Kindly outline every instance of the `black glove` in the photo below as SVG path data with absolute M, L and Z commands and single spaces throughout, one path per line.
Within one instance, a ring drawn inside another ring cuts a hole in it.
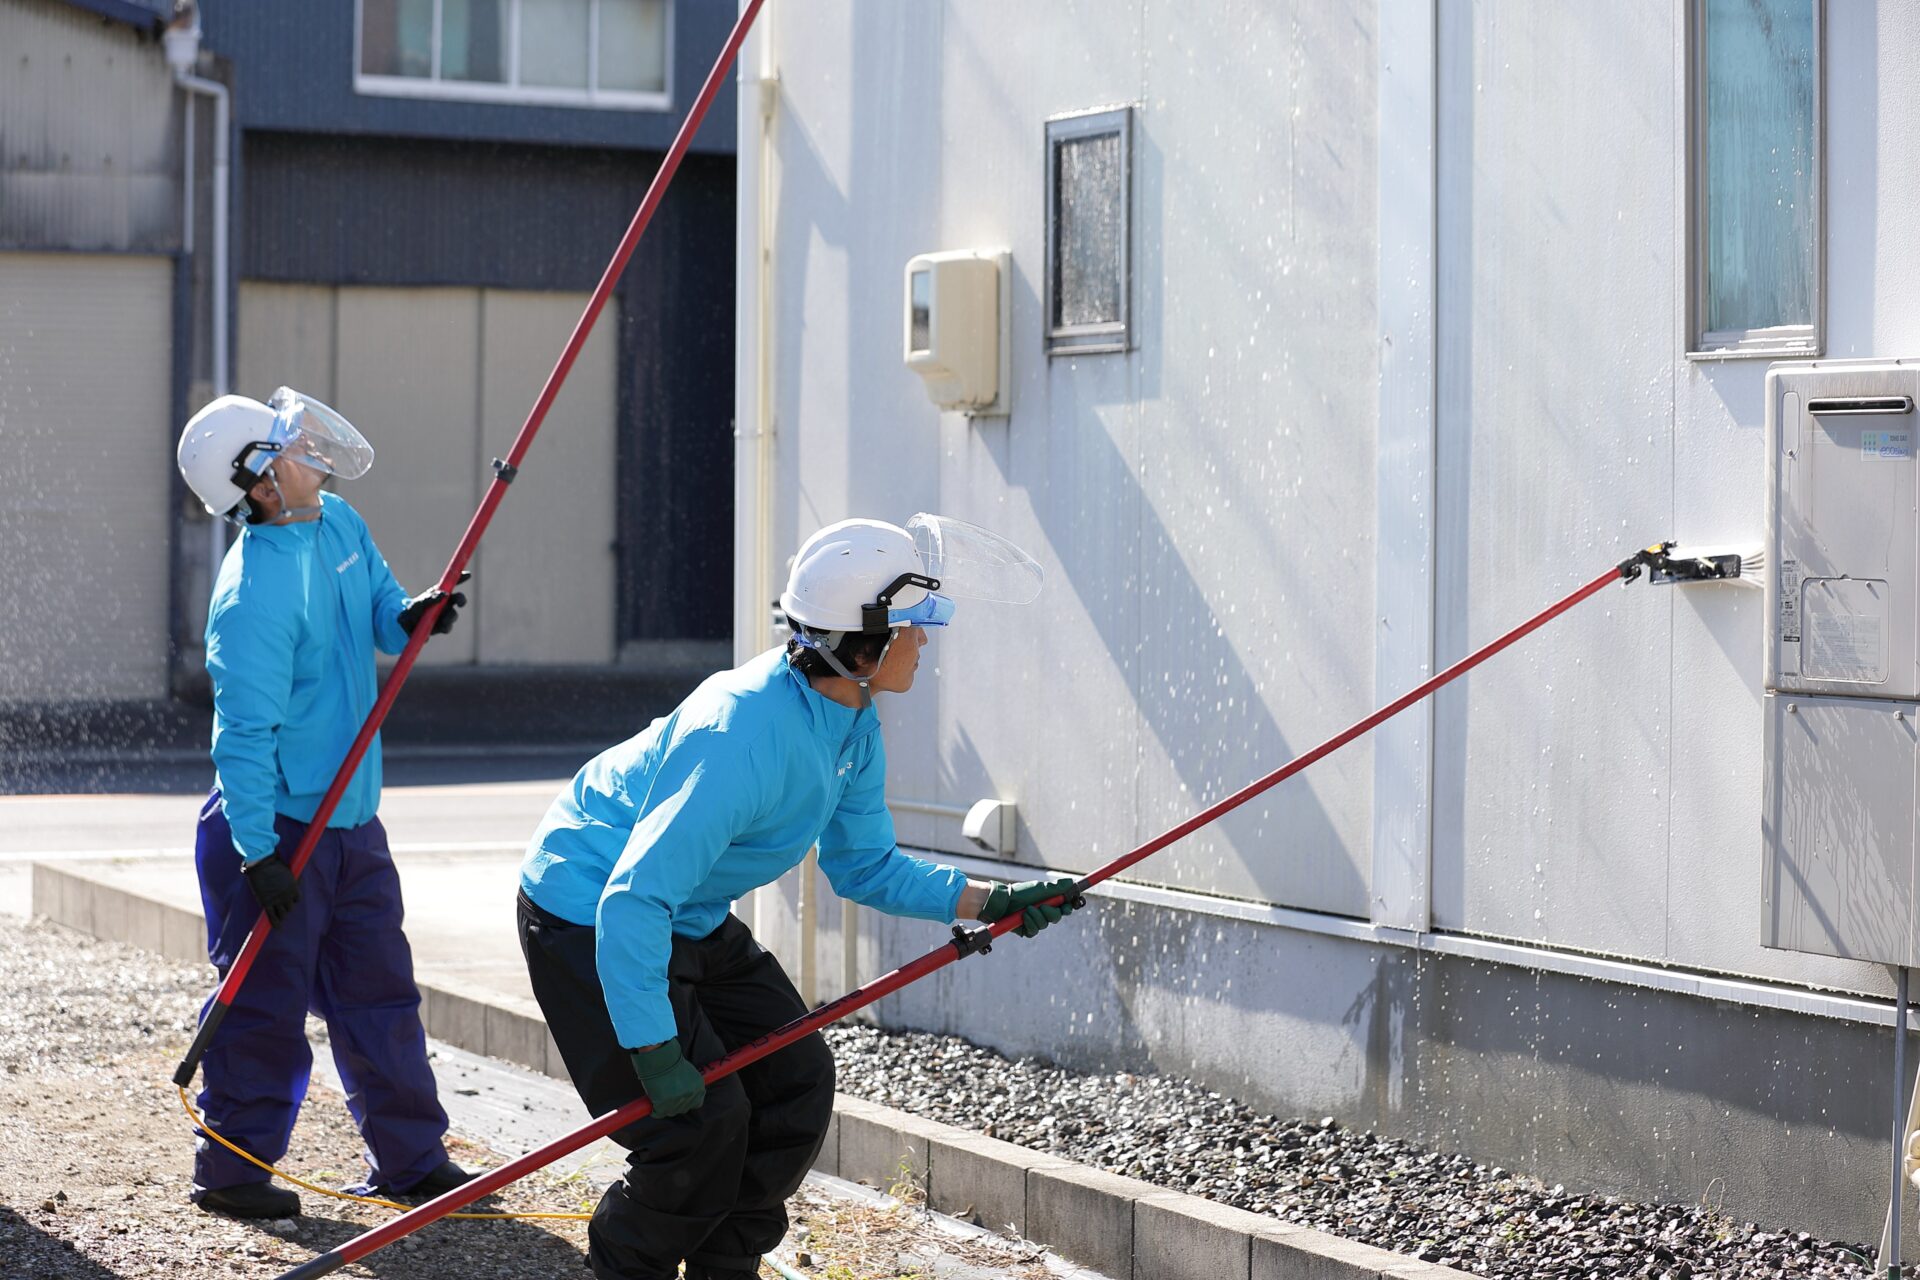
M 301 897 L 297 880 L 289 865 L 274 853 L 244 865 L 243 873 L 249 888 L 270 925 L 279 926 Z
M 1070 914 L 1080 902 L 1076 880 L 1071 876 L 1053 880 L 1021 882 L 1017 884 L 995 883 L 979 913 L 979 920 L 991 924 L 1010 914 L 1019 913 L 1024 921 L 1013 931 L 1029 939 L 1046 927 Z M 1065 900 L 1057 905 L 1044 905 L 1050 899 L 1064 896 Z
M 431 635 L 444 635 L 451 631 L 457 616 L 457 610 L 468 603 L 464 593 L 456 591 L 449 596 L 439 588 L 410 599 L 398 617 L 399 626 L 411 637 L 417 624 L 434 602 L 444 597 L 448 598 L 448 604 L 435 620 Z M 457 583 L 464 583 L 470 579 L 471 572 L 463 569 Z
M 652 1114 L 659 1117 L 675 1116 L 699 1107 L 704 1102 L 706 1086 L 700 1071 L 684 1058 L 677 1040 L 669 1040 L 651 1048 L 629 1051 L 634 1070 L 653 1105 Z

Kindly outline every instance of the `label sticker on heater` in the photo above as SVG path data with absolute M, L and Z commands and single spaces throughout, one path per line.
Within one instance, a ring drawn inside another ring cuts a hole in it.
M 1860 682 L 1876 682 L 1881 679 L 1882 657 L 1880 619 L 1846 614 L 1814 614 L 1810 620 L 1807 662 L 1808 673 L 1819 672 L 1822 678 Z
M 1912 456 L 1911 433 L 1904 431 L 1866 431 L 1861 434 L 1861 458 L 1866 461 L 1907 459 Z
M 1782 642 L 1797 643 L 1801 640 L 1800 603 L 1800 571 L 1796 560 L 1782 560 L 1779 572 L 1779 634 Z
M 1809 679 L 1864 684 L 1882 683 L 1887 679 L 1888 625 L 1888 585 L 1884 580 L 1819 577 L 1803 579 L 1802 608 L 1805 637 L 1799 674 Z

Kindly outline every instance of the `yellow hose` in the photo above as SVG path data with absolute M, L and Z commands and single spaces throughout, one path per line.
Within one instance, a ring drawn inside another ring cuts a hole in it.
M 417 1207 L 377 1197 L 364 1196 L 323 1188 L 284 1172 L 251 1155 L 212 1130 L 195 1110 L 184 1087 L 176 1086 L 183 1106 L 195 1128 L 229 1151 L 271 1175 L 311 1193 L 336 1199 L 406 1211 Z M 580 1212 L 455 1212 L 444 1215 L 449 1218 L 470 1219 L 517 1219 L 590 1220 L 593 1214 Z

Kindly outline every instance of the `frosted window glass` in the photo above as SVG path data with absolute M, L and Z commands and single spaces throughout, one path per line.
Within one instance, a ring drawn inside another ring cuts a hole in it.
M 433 0 L 364 0 L 362 19 L 361 69 L 362 74 L 429 78 L 432 71 Z
M 1054 314 L 1054 327 L 1122 322 L 1124 195 L 1121 137 L 1117 132 L 1062 140 L 1056 144 L 1057 226 Z
M 521 0 L 520 57 L 520 83 L 530 86 L 576 88 L 587 88 L 589 29 L 589 0 Z
M 443 0 L 441 74 L 442 79 L 502 83 L 506 80 L 507 9 L 506 0 Z
M 1718 333 L 1815 323 L 1814 42 L 1813 0 L 1707 0 L 1705 30 L 1706 181 L 1705 185 L 1706 329 Z
M 600 0 L 597 88 L 608 90 L 660 93 L 666 90 L 666 0 Z

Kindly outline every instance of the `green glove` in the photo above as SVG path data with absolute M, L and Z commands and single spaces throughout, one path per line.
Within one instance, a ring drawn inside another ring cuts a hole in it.
M 706 1085 L 698 1069 L 684 1058 L 677 1040 L 670 1040 L 651 1048 L 630 1051 L 633 1067 L 653 1105 L 653 1115 L 663 1117 L 675 1116 L 699 1107 L 705 1099 Z
M 1030 939 L 1050 924 L 1056 922 L 1072 912 L 1078 895 L 1077 882 L 1072 876 L 1051 880 L 1037 880 L 1015 884 L 995 883 L 977 918 L 991 924 L 1015 912 L 1021 913 L 1024 921 L 1013 931 Z M 1055 905 L 1043 905 L 1051 898 L 1065 897 L 1065 901 Z

